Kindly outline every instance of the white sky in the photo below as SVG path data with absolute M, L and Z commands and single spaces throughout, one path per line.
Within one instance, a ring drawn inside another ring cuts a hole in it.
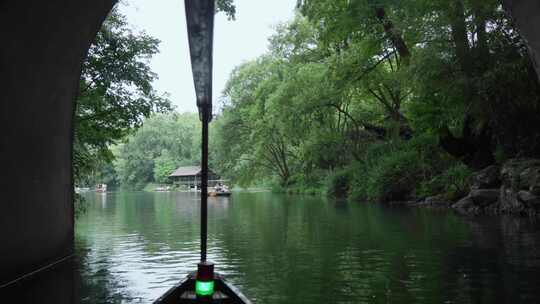
M 161 40 L 160 51 L 152 60 L 151 65 L 153 71 L 157 73 L 159 78 L 154 85 L 155 89 L 161 93 L 166 92 L 170 93 L 170 99 L 179 112 L 196 112 L 195 97 L 189 57 L 189 51 L 184 9 L 184 0 L 128 0 L 126 4 L 121 4 L 120 11 L 127 16 L 131 26 L 137 30 L 143 30 L 152 36 Z M 215 21 L 214 46 L 214 109 L 217 105 L 217 101 L 233 68 L 245 61 L 253 59 L 265 52 L 268 46 L 268 38 L 272 35 L 274 26 L 281 22 L 290 20 L 294 15 L 295 0 L 235 0 L 237 12 L 235 21 L 229 21 L 223 13 L 218 14 Z

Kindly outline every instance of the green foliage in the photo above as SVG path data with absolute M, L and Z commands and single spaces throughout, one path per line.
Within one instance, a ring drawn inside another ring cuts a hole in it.
M 418 197 L 427 197 L 442 194 L 450 201 L 454 201 L 466 196 L 470 188 L 470 180 L 472 173 L 472 171 L 464 165 L 458 163 L 440 174 L 435 176 L 429 180 L 423 181 L 418 188 Z
M 229 19 L 235 19 L 236 11 L 236 7 L 233 0 L 216 0 L 216 6 L 217 10 L 223 12 L 227 15 Z
M 347 196 L 351 188 L 351 182 L 353 178 L 355 169 L 359 166 L 356 163 L 346 168 L 333 171 L 328 174 L 325 181 L 328 196 L 329 195 L 335 197 L 342 197 Z
M 325 184 L 321 177 L 327 172 L 320 170 L 319 172 L 310 174 L 298 173 L 291 177 L 290 181 L 288 185 L 284 185 L 280 184 L 273 188 L 274 192 L 283 192 L 291 194 L 319 195 L 323 195 L 327 193 L 327 189 Z
M 369 145 L 363 155 L 363 159 L 353 166 L 354 169 L 350 189 L 350 197 L 355 200 L 382 201 L 394 201 L 409 200 L 427 196 L 423 187 L 438 175 L 457 162 L 446 155 L 437 145 L 436 139 L 431 136 L 421 136 L 408 141 L 400 140 Z
M 409 147 L 404 143 L 384 143 L 384 144 L 372 146 L 366 154 L 366 160 L 355 175 L 353 183 L 351 196 L 355 199 L 373 201 L 394 201 L 407 200 L 413 198 L 416 183 L 422 176 L 427 164 L 423 161 L 421 156 L 416 150 Z
M 83 64 L 80 82 L 80 88 L 75 116 L 75 138 L 73 164 L 76 184 L 89 185 L 115 180 L 110 164 L 114 157 L 109 147 L 116 143 L 142 124 L 143 119 L 154 112 L 165 112 L 170 110 L 170 103 L 165 97 L 159 96 L 152 87 L 152 82 L 156 79 L 156 75 L 150 70 L 149 59 L 158 52 L 159 41 L 143 32 L 137 33 L 130 30 L 124 17 L 115 8 L 103 24 L 94 41 Z M 107 177 L 100 176 L 101 172 L 106 172 Z
M 159 156 L 155 159 L 154 164 L 154 180 L 159 183 L 170 183 L 168 176 L 178 167 L 177 164 L 178 163 L 172 155 L 167 150 L 163 150 Z
M 145 120 L 143 126 L 127 139 L 125 143 L 120 145 L 116 154 L 115 168 L 122 186 L 138 189 L 142 189 L 147 183 L 170 183 L 168 176 L 179 166 L 197 165 L 200 161 L 199 147 L 200 125 L 197 114 L 189 113 L 180 114 L 174 113 L 167 114 L 157 114 Z
M 372 145 L 365 151 L 364 160 L 349 168 L 354 168 L 351 176 L 350 196 L 353 200 L 384 201 L 397 201 L 410 200 L 442 194 L 450 200 L 460 199 L 469 189 L 469 181 L 472 171 L 464 165 L 451 158 L 437 146 L 437 141 L 432 136 L 424 136 L 408 141 L 386 142 Z
M 331 196 L 347 193 L 355 199 L 380 201 L 416 199 L 443 193 L 450 199 L 457 199 L 467 191 L 470 168 L 480 167 L 496 159 L 540 153 L 538 115 L 540 107 L 540 87 L 528 56 L 526 46 L 497 0 L 468 1 L 369 0 L 349 1 L 321 0 L 300 0 L 295 20 L 279 25 L 271 39 L 269 53 L 235 68 L 223 93 L 223 111 L 216 119 L 212 128 L 212 151 L 215 163 L 230 179 L 243 186 L 261 180 L 275 180 L 277 189 L 301 192 L 307 189 L 326 189 Z
M 87 202 L 85 198 L 81 195 L 77 193 L 74 193 L 74 214 L 75 218 L 79 218 L 80 216 L 86 212 L 87 208 Z
M 443 173 L 442 177 L 445 182 L 445 192 L 450 200 L 456 200 L 465 196 L 469 192 L 472 173 L 474 173 L 470 169 L 462 164 L 459 164 L 450 168 Z

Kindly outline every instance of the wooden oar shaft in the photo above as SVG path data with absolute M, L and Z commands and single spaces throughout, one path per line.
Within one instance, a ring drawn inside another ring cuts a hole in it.
M 201 262 L 205 262 L 207 257 L 207 237 L 208 215 L 208 146 L 208 129 L 210 114 L 208 109 L 204 109 L 201 114 L 202 114 L 202 134 L 201 157 Z

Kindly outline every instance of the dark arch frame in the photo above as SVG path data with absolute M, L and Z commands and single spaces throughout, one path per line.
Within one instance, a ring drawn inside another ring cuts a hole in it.
M 112 0 L 54 0 L 42 1 L 0 0 L 0 27 L 2 31 L 2 42 L 0 48 L 0 82 L 1 86 L 0 119 L 1 140 L 0 145 L 0 157 L 3 171 L 0 175 L 0 184 L 3 198 L 0 205 L 0 287 L 37 270 L 57 262 L 73 254 L 74 222 L 73 213 L 72 146 L 74 109 L 82 62 L 100 26 L 116 1 Z

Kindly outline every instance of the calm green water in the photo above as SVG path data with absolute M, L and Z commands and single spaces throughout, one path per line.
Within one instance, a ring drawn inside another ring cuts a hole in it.
M 217 270 L 225 275 L 256 303 L 540 303 L 540 225 L 525 219 L 505 218 L 465 219 L 447 212 L 383 207 L 375 205 L 341 203 L 312 197 L 279 195 L 267 193 L 236 193 L 230 198 L 210 198 L 209 203 L 209 259 L 216 263 Z M 198 195 L 188 193 L 139 193 L 88 194 L 89 210 L 76 224 L 76 241 L 81 277 L 80 299 L 82 303 L 149 303 L 194 269 L 199 258 L 199 216 Z

